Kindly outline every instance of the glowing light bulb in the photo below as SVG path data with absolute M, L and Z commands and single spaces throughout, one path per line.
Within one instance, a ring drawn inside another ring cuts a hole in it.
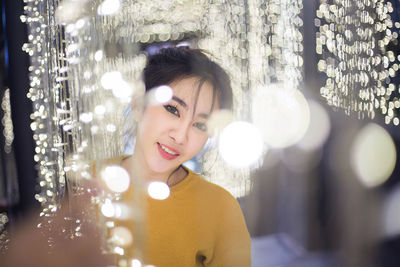
M 374 123 L 370 123 L 362 128 L 360 132 L 357 135 L 351 149 L 351 165 L 361 182 L 368 187 L 373 187 L 381 184 L 387 180 L 393 171 L 396 161 L 396 152 L 395 145 L 391 137 L 387 131 L 380 126 Z
M 263 88 L 258 89 L 255 94 L 252 109 L 252 116 L 254 124 L 261 130 L 264 140 L 269 146 L 276 148 L 282 148 L 290 146 L 299 141 L 304 135 L 308 129 L 310 118 L 310 113 L 307 101 L 299 90 L 291 88 L 282 84 L 273 84 Z
M 262 137 L 258 129 L 252 124 L 247 122 L 241 121 L 237 121 L 231 123 L 223 129 L 220 135 L 219 140 L 219 152 L 221 156 L 227 163 L 233 167 L 241 168 L 248 167 L 253 164 L 257 162 L 260 158 L 263 152 L 263 142 Z
M 158 181 L 154 181 L 154 182 L 149 183 L 148 188 L 148 195 L 154 199 L 160 200 L 164 200 L 168 198 L 170 194 L 170 190 L 167 184 L 163 182 Z
M 112 191 L 117 193 L 121 193 L 126 191 L 129 187 L 130 183 L 130 178 L 128 172 L 123 168 L 119 166 L 108 166 L 102 171 L 101 176 L 108 188 Z

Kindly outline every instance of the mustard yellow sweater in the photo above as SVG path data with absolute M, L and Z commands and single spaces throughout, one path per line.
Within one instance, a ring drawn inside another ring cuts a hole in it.
M 244 267 L 250 267 L 250 251 L 251 241 L 241 209 L 235 198 L 222 188 L 205 180 L 188 169 L 189 174 L 183 181 L 171 187 L 171 194 L 167 200 L 149 200 L 147 226 L 148 231 L 146 251 L 148 263 L 159 267 L 189 267 L 193 266 Z
M 170 188 L 170 196 L 164 200 L 157 200 L 147 197 L 147 211 L 145 244 L 145 263 L 161 267 L 196 267 L 200 266 L 213 267 L 251 267 L 251 241 L 241 209 L 236 199 L 223 188 L 207 181 L 186 167 L 188 174 L 185 179 Z M 126 156 L 108 160 L 106 164 L 119 165 Z

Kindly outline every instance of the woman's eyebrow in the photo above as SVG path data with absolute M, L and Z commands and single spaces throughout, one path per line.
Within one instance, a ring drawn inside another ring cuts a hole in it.
M 175 101 L 186 109 L 188 108 L 187 104 L 181 99 L 178 97 L 174 96 L 173 95 L 172 100 L 176 100 Z

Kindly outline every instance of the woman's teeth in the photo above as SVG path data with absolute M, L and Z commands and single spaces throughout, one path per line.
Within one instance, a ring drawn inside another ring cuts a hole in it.
M 178 154 L 174 152 L 165 147 L 161 144 L 160 143 L 161 148 L 166 152 L 169 154 L 173 155 L 177 155 Z

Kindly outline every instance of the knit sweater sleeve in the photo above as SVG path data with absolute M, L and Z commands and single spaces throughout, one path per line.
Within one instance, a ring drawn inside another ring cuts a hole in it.
M 217 231 L 217 240 L 212 260 L 204 266 L 211 267 L 251 267 L 251 240 L 242 211 L 236 199 L 228 193 L 226 192 L 222 201 L 221 209 Z

